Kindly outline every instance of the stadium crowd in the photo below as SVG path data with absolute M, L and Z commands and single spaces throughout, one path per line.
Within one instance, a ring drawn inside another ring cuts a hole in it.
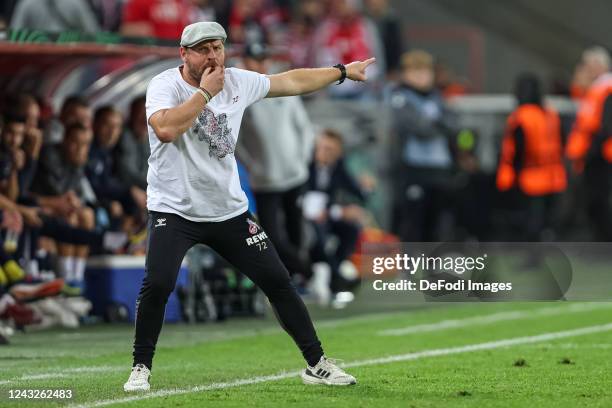
M 270 48 L 285 49 L 292 66 L 322 66 L 377 56 L 374 85 L 391 111 L 393 141 L 389 160 L 393 163 L 392 233 L 401 241 L 427 241 L 501 238 L 492 234 L 487 212 L 498 205 L 487 200 L 493 189 L 502 207 L 516 202 L 519 216 L 515 234 L 501 235 L 502 240 L 536 241 L 559 238 L 564 222 L 558 215 L 560 197 L 565 193 L 584 194 L 594 240 L 612 239 L 610 164 L 612 160 L 612 114 L 610 56 L 605 49 L 596 46 L 585 51 L 567 92 L 580 104 L 578 116 L 568 129 L 562 128 L 558 114 L 544 104 L 540 81 L 530 73 L 517 78 L 515 91 L 517 109 L 508 117 L 496 174 L 489 178 L 480 170 L 475 151 L 477 134 L 458 126 L 444 99 L 467 91 L 431 54 L 420 50 L 405 51 L 399 23 L 385 0 L 366 0 L 362 9 L 355 0 L 251 1 L 163 0 L 61 0 L 41 3 L 33 0 L 3 2 L 4 23 L 11 28 L 38 28 L 47 30 L 116 31 L 126 36 L 151 36 L 166 40 L 178 39 L 184 26 L 194 21 L 217 20 L 226 27 L 231 42 L 245 45 L 241 63 L 245 68 L 263 73 L 270 71 Z M 145 242 L 147 167 L 149 148 L 144 95 L 134 99 L 127 113 L 109 105 L 93 108 L 79 95 L 68 97 L 57 114 L 41 117 L 49 109 L 34 94 L 3 95 L 0 141 L 0 205 L 3 234 L 0 249 L 0 318 L 15 324 L 45 327 L 58 323 L 72 328 L 87 315 L 90 305 L 81 295 L 87 256 L 92 253 L 143 254 Z M 302 293 L 314 292 L 321 303 L 341 307 L 359 278 L 351 258 L 361 241 L 374 239 L 366 203 L 377 186 L 376 174 L 353 174 L 346 168 L 344 136 L 335 129 L 321 129 L 312 123 L 299 97 L 261 101 L 247 111 L 236 157 L 245 167 L 258 217 Z M 371 87 L 330 87 L 330 98 L 361 100 L 372 98 Z M 572 190 L 574 179 L 584 180 L 578 192 Z M 453 219 L 453 231 L 448 233 L 449 217 Z

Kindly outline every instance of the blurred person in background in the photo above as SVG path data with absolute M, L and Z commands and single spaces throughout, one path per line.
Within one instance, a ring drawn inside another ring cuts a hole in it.
M 580 60 L 575 68 L 573 77 L 570 86 L 570 93 L 571 97 L 578 101 L 582 101 L 587 95 L 589 89 L 598 78 L 609 71 L 610 67 L 610 54 L 606 48 L 599 46 L 588 47 L 582 54 Z
M 585 190 L 587 212 L 592 224 L 594 238 L 599 241 L 608 241 L 612 239 L 612 227 L 610 194 L 612 193 L 612 139 L 604 126 L 612 94 L 612 75 L 610 71 L 610 55 L 605 48 L 596 46 L 585 50 L 582 57 L 582 67 L 585 80 L 589 87 L 580 104 L 576 119 L 568 139 L 565 152 L 567 156 L 573 163 L 573 168 L 576 173 L 584 175 L 583 180 Z
M 0 188 L 3 194 L 13 201 L 16 201 L 19 194 L 18 174 L 24 169 L 26 161 L 26 156 L 22 146 L 25 136 L 26 127 L 25 118 L 18 116 L 12 116 L 6 115 L 4 118 L 4 125 L 2 129 L 0 143 L 0 154 L 2 155 L 3 169 L 3 176 Z
M 61 108 L 58 116 L 50 120 L 43 132 L 43 145 L 49 145 L 61 143 L 64 134 L 67 127 L 77 123 L 86 128 L 91 128 L 92 124 L 92 110 L 88 102 L 83 98 L 77 95 L 73 95 L 66 98 Z
M 95 234 L 83 229 L 73 228 L 56 215 L 48 214 L 39 206 L 39 202 L 31 195 L 28 184 L 17 178 L 26 155 L 22 149 L 27 127 L 26 121 L 22 118 L 6 116 L 6 124 L 1 135 L 0 164 L 0 208 L 15 214 L 23 225 L 27 228 L 26 233 L 31 237 L 29 254 L 23 246 L 23 236 L 18 237 L 19 247 L 15 241 L 10 252 L 16 254 L 16 259 L 23 257 L 28 260 L 34 258 L 38 248 L 38 236 L 52 237 L 60 242 L 92 245 L 98 248 L 116 249 L 125 243 L 127 236 L 119 234 L 106 234 L 102 232 Z M 15 280 L 15 268 L 10 268 L 9 272 L 12 280 Z M 45 205 L 45 198 L 40 201 Z M 116 242 L 115 238 L 119 238 L 119 242 Z M 51 199 L 47 199 L 47 205 Z
M 214 6 L 214 1 L 210 0 L 190 0 L 193 6 L 190 19 L 191 22 L 208 21 L 216 21 L 216 10 Z
M 282 9 L 278 7 L 276 1 L 272 0 L 233 0 L 230 10 L 228 26 L 229 30 L 229 37 L 232 42 L 244 44 L 258 43 L 277 44 L 280 40 L 276 38 L 282 36 L 285 30 L 287 19 L 287 13 Z
M 131 186 L 136 186 L 146 192 L 147 182 L 148 159 L 150 155 L 150 149 L 147 126 L 145 106 L 145 96 L 143 95 L 136 98 L 131 102 L 127 124 L 117 146 L 116 155 L 117 168 L 115 174 L 115 178 L 120 178 L 126 183 Z
M 397 13 L 390 6 L 388 0 L 365 0 L 365 4 L 367 9 L 368 15 L 376 24 L 384 50 L 384 54 L 386 65 L 387 74 L 394 78 L 398 72 L 400 67 L 400 57 L 404 50 L 402 35 L 402 28 Z
M 314 60 L 313 38 L 317 28 L 322 20 L 325 13 L 325 6 L 321 0 L 303 0 L 297 4 L 293 18 L 290 20 L 287 35 L 285 38 L 285 44 L 292 66 L 297 67 L 313 66 Z
M 10 23 L 10 28 L 17 29 L 34 29 L 52 32 L 74 31 L 88 33 L 98 33 L 101 29 L 93 10 L 88 2 L 84 0 L 55 0 L 51 1 L 29 0 L 20 0 L 16 5 Z
M 338 62 L 345 63 L 362 60 L 371 55 L 376 56 L 377 64 L 371 72 L 372 79 L 374 80 L 385 72 L 385 66 L 384 51 L 378 31 L 376 27 L 371 20 L 363 15 L 359 0 L 336 0 L 329 3 L 330 8 L 328 16 L 318 27 L 313 40 L 314 62 L 315 66 L 329 66 Z M 332 97 L 345 98 L 358 98 L 367 95 L 368 88 L 363 84 L 352 83 L 342 87 L 331 87 L 327 90 Z
M 194 9 L 192 3 L 188 0 L 127 0 L 124 5 L 123 10 L 123 20 L 120 28 L 120 32 L 123 36 L 132 37 L 153 37 L 165 40 L 176 40 L 180 38 L 184 26 L 188 25 L 191 21 Z
M 234 43 L 244 44 L 253 43 L 266 43 L 267 41 L 265 30 L 258 18 L 264 4 L 264 0 L 237 0 L 232 2 L 229 18 L 228 27 L 228 38 Z
M 123 128 L 123 119 L 121 113 L 112 106 L 104 106 L 97 109 L 94 116 L 93 131 L 94 135 L 93 142 L 89 151 L 89 156 L 85 169 L 86 176 L 98 200 L 98 204 L 106 208 L 108 213 L 111 217 L 111 228 L 116 228 L 125 220 L 125 216 L 129 216 L 129 228 L 141 222 L 146 206 L 146 192 L 136 185 L 128 184 L 123 180 L 114 176 L 114 151 Z
M 4 29 L 8 28 L 9 22 L 15 6 L 18 0 L 5 0 L 0 3 L 0 29 Z
M 118 31 L 121 23 L 123 0 L 88 0 L 102 31 L 113 32 Z
M 35 173 L 43 140 L 43 135 L 39 126 L 41 110 L 39 105 L 35 98 L 31 95 L 26 93 L 21 93 L 9 98 L 6 104 L 6 109 L 11 115 L 24 118 L 25 122 L 25 131 L 23 143 L 23 150 L 25 154 L 25 160 L 23 168 L 19 171 L 19 186 L 21 191 L 25 190 L 29 190 Z
M 450 194 L 452 186 L 451 182 L 455 164 L 451 144 L 456 133 L 448 113 L 445 109 L 441 95 L 434 87 L 434 60 L 431 54 L 421 50 L 414 50 L 402 55 L 400 82 L 391 92 L 389 101 L 393 117 L 393 128 L 398 143 L 396 151 L 401 157 L 396 157 L 398 173 L 394 209 L 394 225 L 401 240 L 409 242 L 434 241 L 439 239 L 442 219 L 443 215 L 452 212 Z
M 94 210 L 86 204 L 94 204 L 96 200 L 95 194 L 85 175 L 85 169 L 92 140 L 92 130 L 79 123 L 74 123 L 67 128 L 61 144 L 44 147 L 32 187 L 32 193 L 45 212 L 63 219 L 70 225 L 88 230 L 92 230 L 95 226 L 95 217 Z M 82 282 L 85 268 L 85 261 L 90 249 L 85 245 L 58 244 L 58 273 L 69 281 Z
M 498 167 L 496 181 L 497 187 L 501 192 L 516 189 L 520 195 L 520 200 L 526 216 L 522 223 L 523 239 L 529 242 L 534 242 L 553 239 L 556 225 L 556 202 L 558 197 L 567 187 L 567 179 L 564 164 L 560 120 L 558 113 L 543 104 L 540 81 L 533 74 L 523 74 L 516 80 L 515 95 L 518 106 L 508 119 L 505 134 L 503 139 L 500 160 Z
M 282 98 L 265 99 L 249 107 L 245 112 L 239 140 L 236 150 L 239 159 L 246 167 L 249 173 L 250 185 L 256 199 L 258 219 L 299 287 L 311 276 L 309 263 L 306 255 L 302 250 L 302 228 L 303 220 L 302 211 L 298 203 L 303 193 L 303 188 L 308 178 L 308 168 L 315 134 L 300 96 Z M 268 65 L 267 52 L 263 44 L 255 43 L 247 46 L 244 53 L 243 62 L 246 69 L 264 74 L 268 74 Z
M 344 161 L 343 140 L 341 134 L 331 129 L 324 129 L 316 139 L 314 158 L 310 166 L 307 188 L 303 203 L 305 215 L 314 227 L 315 239 L 311 251 L 312 262 L 318 263 L 312 266 L 315 274 L 312 284 L 322 304 L 330 300 L 334 301 L 337 294 L 347 289 L 348 279 L 353 277 L 355 268 L 348 259 L 355 250 L 360 230 L 366 219 L 366 215 L 363 205 L 366 199 L 366 191 L 347 171 Z M 329 249 L 331 240 L 337 241 L 334 249 Z

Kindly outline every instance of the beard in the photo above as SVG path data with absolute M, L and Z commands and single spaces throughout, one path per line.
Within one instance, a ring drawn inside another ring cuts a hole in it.
M 215 68 L 219 65 L 215 62 L 210 62 L 203 65 L 201 67 L 195 66 L 185 61 L 185 65 L 187 69 L 187 73 L 192 79 L 198 83 L 200 83 L 204 71 L 210 67 Z

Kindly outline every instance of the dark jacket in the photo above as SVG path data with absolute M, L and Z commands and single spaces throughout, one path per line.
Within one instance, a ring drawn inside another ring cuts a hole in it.
M 85 173 L 95 193 L 100 200 L 114 200 L 123 201 L 129 198 L 130 194 L 129 187 L 113 176 L 113 167 L 114 163 L 112 151 L 99 147 L 95 142 L 91 147 L 89 154 L 89 158 L 85 169 Z
M 39 160 L 37 169 L 32 183 L 31 192 L 45 196 L 58 196 L 72 190 L 85 202 L 93 203 L 97 200 L 86 178 L 82 167 L 76 167 L 68 163 L 63 157 L 61 145 L 52 145 L 43 148 Z
M 449 143 L 453 130 L 441 97 L 437 91 L 425 92 L 418 91 L 406 85 L 400 85 L 391 91 L 389 102 L 392 108 L 394 129 L 399 139 L 401 152 L 401 160 L 405 165 L 417 167 L 443 169 L 450 169 L 453 165 L 453 158 Z
M 366 196 L 356 181 L 347 171 L 344 162 L 341 158 L 334 166 L 329 168 L 329 180 L 324 187 L 318 182 L 319 174 L 322 170 L 317 167 L 314 161 L 310 164 L 309 171 L 309 177 L 307 185 L 309 191 L 320 191 L 326 193 L 329 197 L 328 205 L 335 204 L 342 200 L 344 194 L 348 194 L 361 202 L 365 202 Z
M 148 159 L 150 155 L 150 148 L 148 138 L 142 140 L 138 140 L 130 129 L 127 127 L 120 140 L 115 153 L 116 164 L 117 170 L 116 174 L 121 176 L 124 182 L 128 185 L 135 185 L 146 191 L 147 185 L 147 181 Z

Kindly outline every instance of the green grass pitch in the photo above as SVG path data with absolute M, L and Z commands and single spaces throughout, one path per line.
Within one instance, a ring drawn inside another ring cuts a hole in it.
M 343 359 L 358 380 L 358 385 L 350 387 L 305 386 L 293 373 L 304 366 L 296 347 L 271 316 L 264 319 L 235 319 L 222 324 L 166 325 L 163 329 L 151 377 L 152 391 L 147 394 L 125 394 L 121 387 L 129 374 L 133 331 L 131 325 L 104 325 L 85 327 L 76 331 L 63 330 L 15 335 L 10 346 L 0 347 L 0 406 L 36 407 L 61 406 L 212 407 L 492 407 L 612 407 L 612 388 L 610 382 L 612 365 L 612 303 L 498 303 L 440 304 L 363 314 L 357 312 L 376 309 L 372 304 L 358 302 L 343 311 L 326 311 L 310 306 L 320 336 L 328 355 Z M 45 401 L 9 400 L 9 389 L 50 389 L 73 389 L 75 396 L 71 401 Z

